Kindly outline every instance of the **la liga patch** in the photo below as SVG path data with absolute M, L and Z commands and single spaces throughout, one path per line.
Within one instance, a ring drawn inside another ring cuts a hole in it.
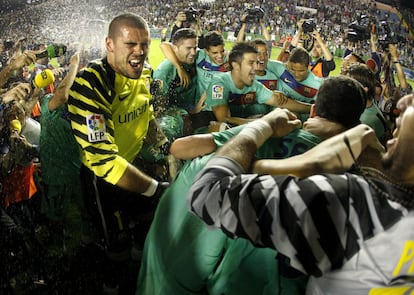
M 224 87 L 220 85 L 213 85 L 212 90 L 212 99 L 223 99 L 224 95 Z
M 106 128 L 105 119 L 103 115 L 101 114 L 92 114 L 86 116 L 86 121 L 88 133 L 88 141 L 91 142 L 100 142 L 106 140 Z

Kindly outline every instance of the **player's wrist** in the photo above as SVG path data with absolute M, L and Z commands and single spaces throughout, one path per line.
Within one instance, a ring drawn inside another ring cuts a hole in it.
M 254 121 L 249 123 L 248 123 L 246 127 L 240 132 L 240 135 L 244 136 L 252 140 L 256 143 L 257 148 L 258 148 L 273 134 L 273 130 L 271 125 L 266 121 L 262 119 L 258 119 Z
M 155 193 L 157 189 L 158 185 L 158 181 L 154 179 L 151 179 L 151 181 L 147 189 L 141 194 L 147 197 L 152 197 Z

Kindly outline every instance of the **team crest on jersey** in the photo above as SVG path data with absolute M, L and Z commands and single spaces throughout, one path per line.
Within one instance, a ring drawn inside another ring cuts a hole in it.
M 212 90 L 212 99 L 223 99 L 224 93 L 224 87 L 220 85 L 213 85 Z
M 86 117 L 86 121 L 88 133 L 88 141 L 91 142 L 98 142 L 106 140 L 106 128 L 104 116 L 101 114 L 92 114 L 87 116 Z

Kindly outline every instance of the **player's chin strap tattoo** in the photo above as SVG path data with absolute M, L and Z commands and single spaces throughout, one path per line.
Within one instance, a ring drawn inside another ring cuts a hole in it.
M 378 193 L 383 197 L 391 201 L 396 202 L 409 209 L 414 208 L 414 187 L 399 182 L 392 179 L 387 175 L 381 171 L 372 167 L 360 166 L 356 159 L 352 149 L 350 143 L 348 136 L 344 133 L 344 141 L 350 153 L 354 163 L 352 169 L 360 174 L 367 182 L 371 187 L 374 190 Z M 379 187 L 373 179 L 375 178 L 379 178 L 404 194 L 397 194 L 399 195 L 391 194 L 382 188 Z

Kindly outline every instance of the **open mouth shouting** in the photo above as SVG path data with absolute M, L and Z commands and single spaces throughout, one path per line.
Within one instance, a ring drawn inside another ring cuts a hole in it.
M 129 62 L 130 66 L 136 69 L 137 68 L 141 65 L 141 61 L 138 59 L 131 59 Z
M 128 70 L 129 74 L 129 77 L 134 79 L 138 78 L 141 74 L 143 69 L 143 59 L 131 59 L 128 61 L 129 67 L 130 65 L 130 70 Z

